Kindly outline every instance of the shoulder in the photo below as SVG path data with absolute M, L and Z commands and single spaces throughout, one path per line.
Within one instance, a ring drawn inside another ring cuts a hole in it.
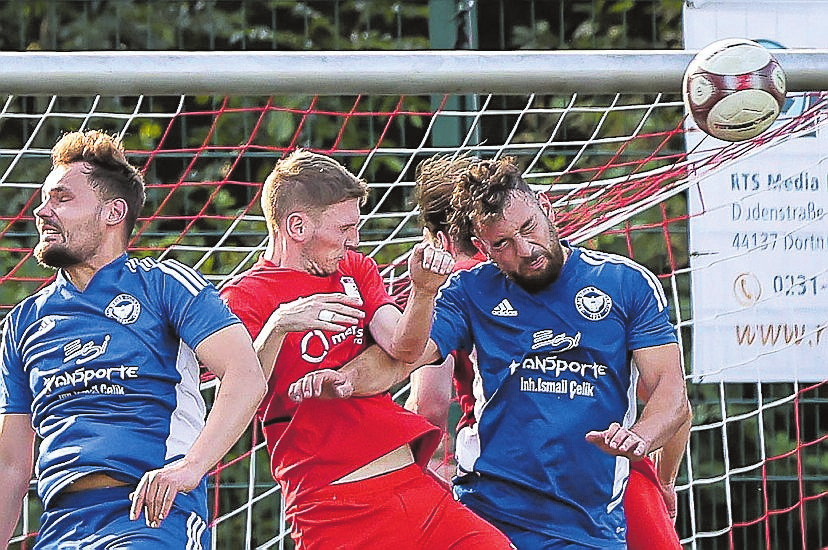
M 349 249 L 339 265 L 338 270 L 341 275 L 353 278 L 359 287 L 371 284 L 378 285 L 382 285 L 381 277 L 378 265 L 375 260 L 361 253 Z
M 491 284 L 500 280 L 505 279 L 505 276 L 501 271 L 492 261 L 483 261 L 465 267 L 453 272 L 450 276 L 450 280 L 462 285 L 485 284 Z
M 197 270 L 178 261 L 173 259 L 158 260 L 150 257 L 144 258 L 129 258 L 124 264 L 125 277 L 143 280 L 152 283 L 160 283 L 164 284 L 171 283 L 194 295 L 198 295 L 203 290 L 212 285 Z
M 578 248 L 572 250 L 577 251 L 573 258 L 580 264 L 582 269 L 591 270 L 590 276 L 593 282 L 605 284 L 610 288 L 617 288 L 620 295 L 632 297 L 637 295 L 642 298 L 653 297 L 659 303 L 659 310 L 666 306 L 667 302 L 663 287 L 657 276 L 644 266 L 629 258 L 621 255 L 598 251 Z
M 495 291 L 504 284 L 506 277 L 494 263 L 486 261 L 469 268 L 456 271 L 450 274 L 448 279 L 441 289 L 438 297 L 444 294 L 451 295 L 453 294 L 460 297 L 466 294 L 475 296 Z
M 339 270 L 346 274 L 357 271 L 358 272 L 363 272 L 367 271 L 378 270 L 378 266 L 375 260 L 355 250 L 347 250 L 345 256 L 340 263 Z
M 25 298 L 16 304 L 6 315 L 3 320 L 3 324 L 13 323 L 20 319 L 30 317 L 28 316 L 37 315 L 37 311 L 41 309 L 48 300 L 54 296 L 60 296 L 55 292 L 56 288 L 54 282 Z
M 257 277 L 261 277 L 262 269 L 260 265 L 255 265 L 249 269 L 235 275 L 224 282 L 221 286 L 221 293 L 223 294 L 230 291 L 234 292 L 245 289 L 251 286 Z
M 608 274 L 623 277 L 642 278 L 656 280 L 655 275 L 646 267 L 627 257 L 622 255 L 582 248 L 573 248 L 573 259 L 588 268 L 593 268 L 599 271 L 604 271 Z

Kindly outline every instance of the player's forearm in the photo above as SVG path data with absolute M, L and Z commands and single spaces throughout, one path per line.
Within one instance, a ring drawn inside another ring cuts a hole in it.
M 273 316 L 271 316 L 253 342 L 253 347 L 260 362 L 263 370 L 265 379 L 269 379 L 287 333 L 279 328 L 277 321 Z
M 454 363 L 451 355 L 447 360 L 440 364 L 424 366 L 411 373 L 410 380 L 411 385 L 408 399 L 405 404 L 405 408 L 423 416 L 435 425 L 446 431 L 452 391 L 452 378 Z
M 392 357 L 377 345 L 372 345 L 353 359 L 344 365 L 340 370 L 342 374 L 347 376 L 354 388 L 353 396 L 358 397 L 370 396 L 385 392 L 395 385 L 405 380 L 414 368 L 413 364 L 405 363 Z
M 18 522 L 22 508 L 22 501 L 27 491 L 31 472 L 24 472 L 20 469 L 5 465 L 0 465 L 0 487 L 4 487 L 0 492 L 0 549 L 6 548 Z
M 389 350 L 390 355 L 394 358 L 407 363 L 415 363 L 422 355 L 429 339 L 434 307 L 435 294 L 419 290 L 414 286 L 402 316 L 396 326 L 392 343 Z
M 262 371 L 258 369 L 258 364 L 226 371 L 222 378 L 217 394 L 204 428 L 185 457 L 186 461 L 204 475 L 226 454 L 248 426 L 260 402 L 264 396 L 267 388 Z
M 686 424 L 688 429 L 692 414 L 683 383 L 679 384 L 661 384 L 656 387 L 644 408 L 640 418 L 631 429 L 636 434 L 648 442 L 650 451 L 661 448 L 670 443 L 674 453 L 676 449 L 670 441 Z M 680 461 L 680 453 L 674 459 Z
M 668 441 L 664 444 L 659 453 L 657 464 L 657 472 L 659 480 L 662 485 L 666 485 L 674 483 L 690 437 L 691 417 L 689 414 L 685 421 Z

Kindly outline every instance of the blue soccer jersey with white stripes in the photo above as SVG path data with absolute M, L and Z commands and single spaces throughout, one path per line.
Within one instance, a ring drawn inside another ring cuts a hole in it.
M 38 492 L 46 506 L 59 490 L 88 472 L 101 471 L 123 481 L 136 482 L 146 471 L 160 467 L 186 453 L 204 425 L 206 407 L 199 391 L 199 367 L 193 351 L 205 337 L 239 321 L 219 298 L 216 289 L 196 271 L 174 260 L 130 259 L 125 254 L 99 270 L 82 293 L 60 271 L 52 284 L 18 304 L 4 319 L 0 376 L 0 413 L 31 413 L 33 425 L 42 441 L 37 460 Z
M 477 361 L 474 384 L 476 425 L 458 434 L 456 451 L 460 474 L 454 483 L 457 498 L 485 517 L 523 529 L 597 548 L 625 548 L 625 526 L 622 498 L 629 467 L 627 459 L 610 456 L 583 439 L 588 431 L 605 429 L 614 420 L 628 427 L 634 422 L 636 373 L 631 365 L 631 350 L 677 342 L 661 284 L 653 274 L 627 258 L 573 247 L 557 281 L 541 291 L 529 293 L 504 275 L 491 261 L 454 275 L 438 296 L 431 336 L 444 356 L 455 349 L 473 350 Z

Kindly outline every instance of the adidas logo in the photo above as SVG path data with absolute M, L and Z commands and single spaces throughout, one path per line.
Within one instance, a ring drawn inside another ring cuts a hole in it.
M 496 305 L 491 312 L 493 316 L 511 317 L 515 317 L 518 315 L 518 311 L 514 309 L 508 299 L 504 299 Z

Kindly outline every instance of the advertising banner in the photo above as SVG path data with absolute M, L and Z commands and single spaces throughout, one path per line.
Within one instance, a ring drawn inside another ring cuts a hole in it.
M 729 164 L 727 168 L 698 180 L 689 192 L 693 319 L 693 373 L 697 382 L 741 382 L 820 381 L 828 378 L 828 174 L 828 137 L 823 127 L 777 145 Z M 824 20 L 828 4 L 821 1 L 752 0 L 744 1 L 697 1 L 686 4 L 684 16 L 685 49 L 698 50 L 721 38 L 748 38 L 771 48 L 828 48 L 828 33 L 814 22 Z M 778 124 L 808 108 L 810 99 L 807 93 L 789 97 Z M 688 133 L 687 147 L 692 151 L 702 138 L 714 140 L 697 131 Z

